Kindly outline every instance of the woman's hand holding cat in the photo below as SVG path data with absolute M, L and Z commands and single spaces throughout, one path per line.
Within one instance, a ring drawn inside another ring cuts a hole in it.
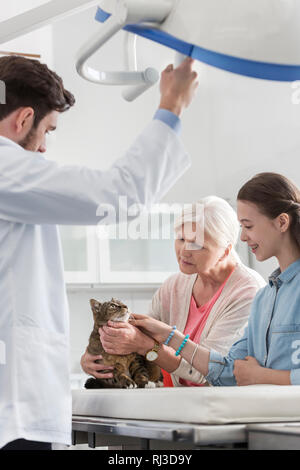
M 96 356 L 89 354 L 87 350 L 86 350 L 81 359 L 80 363 L 83 370 L 87 374 L 99 379 L 109 378 L 113 377 L 112 370 L 113 372 L 114 367 L 97 363 L 94 361 L 98 360 L 102 360 L 102 356 L 98 355 L 99 356 Z M 111 373 L 101 373 L 101 370 L 109 370 L 107 369 L 111 370 Z
M 171 326 L 165 323 L 155 319 L 146 315 L 135 314 L 131 314 L 131 318 L 129 320 L 130 324 L 135 326 L 139 328 L 149 336 L 150 336 L 158 342 L 163 343 L 168 337 L 172 330 Z
M 135 352 L 140 354 L 144 354 L 154 346 L 154 341 L 132 325 L 126 322 L 115 322 L 109 321 L 107 325 L 99 329 L 100 336 L 102 345 L 105 351 L 110 354 L 126 355 Z

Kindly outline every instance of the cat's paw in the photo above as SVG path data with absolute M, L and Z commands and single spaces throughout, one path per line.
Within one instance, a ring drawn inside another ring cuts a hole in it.
M 137 385 L 135 384 L 130 384 L 129 387 L 126 388 L 131 389 L 137 388 Z
M 122 376 L 120 379 L 121 388 L 135 388 L 135 382 L 133 380 L 126 376 Z
M 149 381 L 145 386 L 145 388 L 156 388 L 156 386 L 154 382 Z
M 145 388 L 149 382 L 149 378 L 148 376 L 143 374 L 144 375 L 141 375 L 135 376 L 134 380 L 138 388 Z
M 164 385 L 163 381 L 159 381 L 155 383 L 155 385 L 157 388 L 162 387 L 164 387 Z

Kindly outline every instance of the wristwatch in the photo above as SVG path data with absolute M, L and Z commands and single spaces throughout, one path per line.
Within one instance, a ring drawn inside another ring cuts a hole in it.
M 156 360 L 158 357 L 158 351 L 160 344 L 156 342 L 152 349 L 147 352 L 145 357 L 146 357 L 147 360 L 151 362 Z

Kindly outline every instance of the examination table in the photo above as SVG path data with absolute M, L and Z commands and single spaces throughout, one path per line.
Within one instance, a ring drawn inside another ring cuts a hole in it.
M 87 443 L 91 448 L 107 446 L 120 449 L 199 449 L 207 448 L 290 449 L 300 449 L 300 386 L 253 385 L 241 387 L 183 387 L 178 388 L 73 390 L 73 415 L 72 436 L 73 444 Z

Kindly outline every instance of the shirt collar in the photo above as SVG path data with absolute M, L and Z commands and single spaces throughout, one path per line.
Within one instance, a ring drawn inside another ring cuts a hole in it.
M 274 285 L 280 287 L 282 283 L 287 283 L 291 281 L 300 271 L 300 259 L 298 259 L 290 265 L 282 272 L 281 272 L 280 268 L 278 268 L 270 275 L 269 279 L 269 283 L 271 287 Z
M 20 145 L 12 140 L 1 135 L 0 136 L 0 145 L 3 141 L 4 144 L 9 144 L 13 146 L 15 146 L 19 148 L 23 148 Z
M 12 140 L 0 135 L 0 146 L 3 142 L 3 144 L 7 144 L 11 146 L 15 147 L 22 150 L 28 154 L 30 153 L 35 155 L 36 158 L 38 158 L 42 159 L 46 161 L 46 157 L 42 154 L 36 151 L 36 152 L 28 150 L 24 148 L 17 143 Z

